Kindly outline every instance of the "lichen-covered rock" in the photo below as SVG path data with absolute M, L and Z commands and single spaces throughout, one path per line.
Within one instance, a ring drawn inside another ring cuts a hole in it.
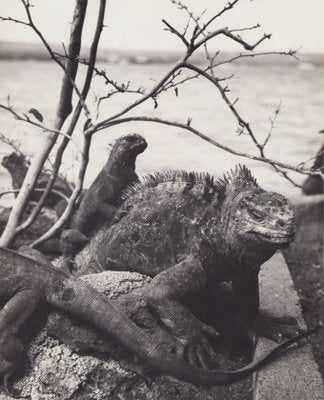
M 165 376 L 161 376 L 142 364 L 137 356 L 131 353 L 112 339 L 105 337 L 101 332 L 92 329 L 81 321 L 54 312 L 49 315 L 47 325 L 37 334 L 28 352 L 29 366 L 23 368 L 23 376 L 17 382 L 15 386 L 22 391 L 22 395 L 27 396 L 33 400 L 61 400 L 65 399 L 74 400 L 88 399 L 101 400 L 167 400 L 171 399 L 180 400 L 204 400 L 221 399 L 242 400 L 250 388 L 250 381 L 243 381 L 227 387 L 202 388 Z M 110 299 L 122 304 L 130 318 L 151 334 L 160 345 L 165 347 L 166 352 L 171 350 L 173 346 L 173 340 L 149 311 L 141 298 L 141 290 L 149 278 L 136 273 L 107 271 L 99 274 L 87 275 L 82 278 Z M 224 368 L 233 368 L 235 363 L 226 361 L 224 357 L 219 360 Z M 8 400 L 12 398 L 0 392 L 0 400 Z

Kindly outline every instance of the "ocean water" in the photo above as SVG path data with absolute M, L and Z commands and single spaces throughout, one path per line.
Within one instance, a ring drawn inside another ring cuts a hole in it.
M 267 157 L 294 165 L 307 160 L 315 155 L 324 137 L 317 132 L 324 128 L 324 66 L 308 64 L 281 64 L 273 63 L 258 65 L 249 63 L 242 65 L 231 65 L 217 69 L 217 77 L 235 76 L 227 81 L 230 91 L 229 95 L 233 101 L 238 98 L 236 106 L 242 117 L 249 122 L 257 138 L 262 142 L 267 136 L 276 107 L 281 104 L 279 113 L 269 142 L 265 150 Z M 190 133 L 174 127 L 145 122 L 130 122 L 96 133 L 93 138 L 89 167 L 86 175 L 85 186 L 89 185 L 107 159 L 111 143 L 120 136 L 132 132 L 138 132 L 145 137 L 149 145 L 145 152 L 137 158 L 137 171 L 139 175 L 163 169 L 180 168 L 193 171 L 207 171 L 218 176 L 239 163 L 247 165 L 264 188 L 277 191 L 292 197 L 301 192 L 271 169 L 269 165 L 229 154 Z M 178 97 L 172 89 L 159 95 L 157 109 L 151 99 L 130 112 L 126 116 L 154 116 L 180 122 L 186 122 L 188 118 L 192 119 L 191 125 L 220 143 L 236 150 L 259 155 L 249 136 L 237 134 L 238 123 L 217 91 L 210 82 L 201 78 L 192 80 L 179 87 Z M 38 109 L 44 117 L 44 124 L 49 126 L 54 115 L 60 88 L 61 71 L 55 64 L 46 61 L 26 60 L 2 60 L 0 64 L 1 103 L 5 104 L 9 94 L 11 106 L 21 113 L 26 112 L 33 107 Z M 149 88 L 162 78 L 169 68 L 169 64 L 152 64 L 106 63 L 100 65 L 114 81 L 128 83 L 135 89 L 140 86 Z M 1 133 L 20 142 L 23 150 L 32 156 L 42 147 L 42 132 L 13 118 L 8 112 L 0 110 Z M 81 134 L 84 118 L 80 124 L 65 156 L 62 170 L 72 181 L 76 176 L 80 158 Z M 102 120 L 121 110 L 141 95 L 135 94 L 117 94 L 102 102 L 98 119 Z M 100 77 L 95 77 L 88 101 L 92 116 L 96 115 L 96 97 L 105 95 L 110 89 Z M 10 179 L 5 169 L 0 167 L 0 190 L 10 187 Z M 296 173 L 290 174 L 300 184 L 306 177 Z M 9 205 L 12 199 L 9 195 L 0 199 L 2 204 Z M 8 147 L 1 143 L 1 156 L 9 151 Z M 185 77 L 189 74 L 184 71 L 180 77 Z

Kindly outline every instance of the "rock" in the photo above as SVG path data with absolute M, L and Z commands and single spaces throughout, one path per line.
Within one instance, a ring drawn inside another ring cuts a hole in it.
M 28 245 L 48 231 L 55 222 L 57 220 L 57 216 L 54 210 L 47 209 L 43 209 L 36 219 L 34 223 L 25 231 L 18 235 L 18 236 L 14 243 L 13 248 L 18 249 L 19 247 Z M 59 239 L 57 238 L 52 238 L 40 246 L 39 250 L 46 254 L 48 254 L 52 256 L 56 256 L 60 254 Z M 2 208 L 0 211 L 0 235 L 4 228 L 8 219 L 11 209 L 9 208 Z M 30 204 L 26 210 L 24 218 L 27 218 L 33 208 Z
M 13 153 L 3 157 L 1 164 L 7 169 L 11 176 L 12 180 L 12 185 L 13 189 L 20 189 L 27 171 L 29 164 L 24 155 L 13 152 Z M 66 196 L 68 196 L 72 193 L 71 186 L 64 177 L 58 175 L 55 182 L 53 189 L 61 193 Z M 54 207 L 58 202 L 62 200 L 62 197 L 53 192 L 49 194 L 49 195 L 45 204 L 49 207 Z M 37 181 L 36 188 L 40 189 L 45 187 L 49 179 L 50 175 L 48 172 L 42 172 L 39 177 Z M 34 201 L 38 201 L 43 193 L 41 192 L 34 192 L 29 200 Z
M 322 177 L 318 176 L 309 176 L 305 181 L 302 186 L 302 190 L 304 194 L 309 195 L 320 194 L 324 193 L 324 186 Z
M 304 182 L 302 186 L 302 189 L 303 193 L 307 195 L 322 194 L 324 193 L 324 185 L 323 178 L 320 176 L 308 176 Z M 320 169 L 324 174 L 324 142 L 323 142 L 317 154 L 314 162 L 312 168 L 316 169 Z
M 250 379 L 225 387 L 203 388 L 179 381 L 167 376 L 161 376 L 146 366 L 141 364 L 138 356 L 133 354 L 113 340 L 106 337 L 98 331 L 90 329 L 82 322 L 57 313 L 51 313 L 45 326 L 36 336 L 28 352 L 28 358 L 31 365 L 24 372 L 24 376 L 17 381 L 15 387 L 22 391 L 22 395 L 28 395 L 33 400 L 90 399 L 101 400 L 105 399 L 114 400 L 167 400 L 171 399 L 180 400 L 211 400 L 221 399 L 242 400 L 250 391 Z M 153 336 L 165 349 L 166 354 L 173 346 L 173 340 L 148 310 L 145 303 L 141 298 L 141 291 L 149 279 L 136 273 L 107 271 L 99 274 L 88 275 L 82 278 L 106 295 L 111 301 L 115 301 L 122 305 L 129 316 L 139 325 Z M 234 368 L 234 362 L 223 362 L 222 368 Z M 0 394 L 0 400 L 10 400 L 9 396 Z

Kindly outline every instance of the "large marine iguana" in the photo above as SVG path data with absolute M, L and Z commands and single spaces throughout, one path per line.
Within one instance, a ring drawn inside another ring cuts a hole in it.
M 81 318 L 117 340 L 136 353 L 145 361 L 164 373 L 192 383 L 208 385 L 222 385 L 237 381 L 247 376 L 273 359 L 286 347 L 307 336 L 311 333 L 306 332 L 284 342 L 260 359 L 236 371 L 228 371 L 206 370 L 183 362 L 173 354 L 168 352 L 148 334 L 128 318 L 121 308 L 115 305 L 85 282 L 51 266 L 42 257 L 38 258 L 37 253 L 31 253 L 28 257 L 11 250 L 0 248 L 0 300 L 4 305 L 0 312 L 0 373 L 4 378 L 4 387 L 10 395 L 10 389 L 9 380 L 23 356 L 24 346 L 20 337 L 23 333 L 24 325 L 32 316 L 38 304 L 46 304 L 56 309 Z
M 295 231 L 292 205 L 283 195 L 262 190 L 247 168 L 239 166 L 221 179 L 215 179 L 208 174 L 199 174 L 176 171 L 155 174 L 144 177 L 142 183 L 136 183 L 125 190 L 122 196 L 121 217 L 117 223 L 101 228 L 88 247 L 93 263 L 101 270 L 109 269 L 133 271 L 153 277 L 146 293 L 146 300 L 151 308 L 159 315 L 161 321 L 172 334 L 176 342 L 178 355 L 186 357 L 191 364 L 207 367 L 210 348 L 204 336 L 212 331 L 195 318 L 183 304 L 183 300 L 202 290 L 210 290 L 220 282 L 231 281 L 235 300 L 238 325 L 243 331 L 254 330 L 258 333 L 278 341 L 284 336 L 291 337 L 301 331 L 292 317 L 267 317 L 259 311 L 259 289 L 258 276 L 261 265 L 279 249 L 285 247 L 293 240 Z
M 82 199 L 79 207 L 73 216 L 70 224 L 70 228 L 63 231 L 61 238 L 61 248 L 65 259 L 64 264 L 71 268 L 70 260 L 74 257 L 75 253 L 81 249 L 88 241 L 88 235 L 97 229 L 106 222 L 111 222 L 117 208 L 117 201 L 122 190 L 129 184 L 138 180 L 138 176 L 135 172 L 135 165 L 136 157 L 146 149 L 148 143 L 140 134 L 132 133 L 117 139 L 112 148 L 107 161 L 87 191 Z

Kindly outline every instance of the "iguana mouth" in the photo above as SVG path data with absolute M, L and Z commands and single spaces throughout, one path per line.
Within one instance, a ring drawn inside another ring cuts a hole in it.
M 131 149 L 134 150 L 135 150 L 139 153 L 143 152 L 146 148 L 147 146 L 147 142 L 144 140 L 142 140 L 137 143 L 133 145 Z
M 279 235 L 278 233 L 274 232 L 265 233 L 254 230 L 251 230 L 250 233 L 252 233 L 262 238 L 263 241 L 277 245 L 287 245 L 294 240 L 295 236 L 295 232 L 291 232 L 286 234 L 283 234 Z

